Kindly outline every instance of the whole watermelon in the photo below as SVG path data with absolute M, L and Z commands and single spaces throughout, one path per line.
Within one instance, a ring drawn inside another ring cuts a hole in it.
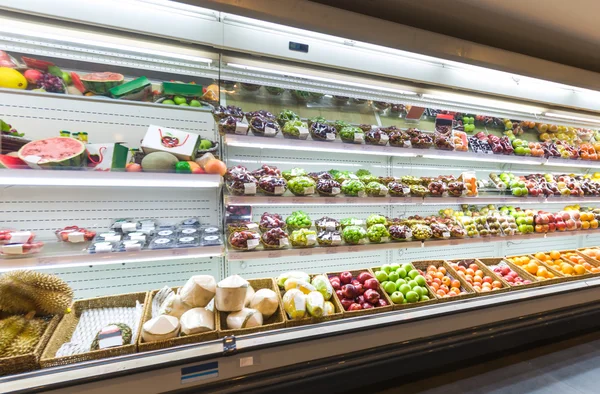
M 32 168 L 55 169 L 67 169 L 75 167 L 83 167 L 86 163 L 86 151 L 85 146 L 81 141 L 68 137 L 53 137 L 45 139 L 33 141 L 28 143 L 21 148 L 18 153 L 18 157 L 26 163 Z
M 81 76 L 80 79 L 86 89 L 91 92 L 100 95 L 108 94 L 109 90 L 114 87 L 120 85 L 124 83 L 124 77 L 122 74 L 109 72 L 99 72 L 97 73 L 92 73 Z

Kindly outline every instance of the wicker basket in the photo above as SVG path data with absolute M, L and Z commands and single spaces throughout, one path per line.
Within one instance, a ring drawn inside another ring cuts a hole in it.
M 340 305 L 342 312 L 344 318 L 360 316 L 368 315 L 376 313 L 391 311 L 393 308 L 393 304 L 386 293 L 380 288 L 377 290 L 380 295 L 380 298 L 383 298 L 389 305 L 382 307 L 377 307 L 369 309 L 365 309 L 352 311 L 346 311 L 344 310 L 340 301 L 335 291 L 333 295 L 338 305 Z M 350 272 L 354 278 L 358 276 L 361 272 L 371 272 L 368 270 L 355 270 Z M 329 273 L 325 275 L 329 278 L 333 276 L 339 276 L 340 273 Z
M 392 305 L 394 310 L 399 310 L 417 307 L 425 306 L 437 303 L 439 301 L 438 298 L 430 287 L 426 283 L 426 289 L 427 289 L 430 300 L 426 301 L 421 301 L 414 303 L 410 303 L 396 304 L 392 302 L 390 297 L 391 306 Z M 373 275 L 374 278 L 375 276 L 374 272 L 378 271 L 382 267 L 374 267 L 369 270 Z
M 552 268 L 553 272 L 558 272 L 560 275 L 561 282 L 568 281 L 576 280 L 584 278 L 590 278 L 599 274 L 594 274 L 586 269 L 584 274 L 578 275 L 574 275 L 568 276 L 559 271 L 545 262 L 541 262 L 547 267 Z M 575 250 L 566 250 L 560 251 L 561 255 L 560 260 L 569 265 L 574 266 L 574 263 L 567 259 L 561 256 L 564 253 L 571 252 L 575 253 Z M 532 255 L 533 259 L 536 257 Z M 540 261 L 537 258 L 536 261 Z
M 502 284 L 502 288 L 488 292 L 480 292 L 471 286 L 474 292 L 478 294 L 483 295 L 495 294 L 508 291 L 510 290 L 510 286 L 502 277 L 497 275 L 491 270 L 487 266 L 477 259 L 467 258 L 463 258 L 461 259 L 455 259 L 446 261 L 449 263 L 456 263 L 463 260 L 472 260 L 486 276 L 490 276 L 493 280 L 498 281 Z M 458 273 L 458 271 L 453 268 L 454 272 Z
M 0 150 L 1 154 L 7 154 L 13 152 L 19 151 L 21 147 L 32 141 L 25 138 L 13 136 L 2 134 L 0 137 Z
M 60 321 L 62 316 L 56 315 L 51 318 L 45 330 L 33 352 L 17 356 L 0 358 L 0 376 L 1 376 L 25 372 L 41 368 L 40 361 L 43 351 Z
M 582 251 L 588 249 L 598 249 L 596 248 L 591 248 L 587 247 L 589 248 L 581 248 L 574 251 L 580 256 L 583 257 L 584 260 L 590 264 L 595 267 L 600 267 L 600 261 L 597 260 L 589 256 L 585 255 Z M 571 251 L 566 251 L 569 252 Z M 598 274 L 593 274 L 596 275 Z
M 264 321 L 262 326 L 249 328 L 233 329 L 227 329 L 226 322 L 228 312 L 223 312 L 219 311 L 216 316 L 216 327 L 218 331 L 218 337 L 221 338 L 228 336 L 235 336 L 256 333 L 285 327 L 285 321 L 281 297 L 279 295 L 279 307 L 273 315 Z M 266 278 L 262 279 L 249 279 L 248 281 L 255 291 L 264 288 L 273 290 L 277 294 L 279 294 L 279 289 L 273 278 Z
M 561 250 L 561 259 L 565 261 L 570 264 L 574 264 L 563 256 L 563 254 L 568 253 L 572 253 L 584 259 L 584 261 L 594 267 L 600 267 L 600 262 L 582 253 L 578 250 Z M 574 276 L 578 278 L 586 277 L 587 278 L 600 275 L 600 273 L 594 273 L 586 269 L 586 274 Z M 588 247 L 583 249 L 589 249 Z
M 413 261 L 411 264 L 417 269 L 426 272 L 428 266 L 433 265 L 437 267 L 443 266 L 446 270 L 446 275 L 450 277 L 453 281 L 455 279 L 459 281 L 461 285 L 461 290 L 464 290 L 467 294 L 458 295 L 451 297 L 442 297 L 435 293 L 435 295 L 439 302 L 445 302 L 466 299 L 476 296 L 477 294 L 467 282 L 460 276 L 456 272 L 450 265 L 443 260 L 423 260 L 419 261 Z
M 295 327 L 304 325 L 320 323 L 328 321 L 337 320 L 342 318 L 344 310 L 338 299 L 335 296 L 335 291 L 334 291 L 330 300 L 329 301 L 333 303 L 334 307 L 334 314 L 326 316 L 318 317 L 307 317 L 300 319 L 290 319 L 284 309 L 283 312 L 286 324 L 285 323 L 286 327 Z M 286 291 L 280 288 L 280 295 L 282 298 Z M 310 277 L 311 281 L 315 276 L 320 274 L 311 274 Z M 324 273 L 323 275 L 327 277 Z
M 168 348 L 187 344 L 196 343 L 217 339 L 218 337 L 216 326 L 216 312 L 215 314 L 215 329 L 213 330 L 196 334 L 181 336 L 174 338 L 150 342 L 143 342 L 142 336 L 140 334 L 137 343 L 139 353 L 140 352 Z M 150 293 L 148 299 L 148 307 L 144 308 L 144 312 L 141 324 L 142 325 L 152 318 L 152 301 L 156 294 L 161 290 L 155 290 Z M 179 287 L 173 287 L 172 290 L 177 293 Z M 141 331 L 141 325 L 140 327 L 140 333 Z
M 132 344 L 92 351 L 74 355 L 55 358 L 56 353 L 61 346 L 70 340 L 78 324 L 82 311 L 89 309 L 113 307 L 135 307 L 136 301 L 144 304 L 144 309 L 149 307 L 148 296 L 148 292 L 138 292 L 118 295 L 94 298 L 75 301 L 71 308 L 73 312 L 64 316 L 47 344 L 41 357 L 40 364 L 44 368 L 106 358 L 135 353 L 137 350 L 137 345 L 141 331 L 141 320 L 139 323 L 138 336 L 132 339 Z M 146 315 L 143 311 L 142 316 Z
M 524 270 L 520 267 L 502 258 L 480 258 L 479 261 L 487 267 L 492 266 L 499 265 L 500 263 L 504 264 L 508 266 L 518 274 L 521 278 L 530 280 L 532 283 L 528 284 L 518 285 L 512 285 L 507 282 L 511 289 L 522 289 L 541 286 L 542 282 L 541 282 L 535 277 Z
M 577 279 L 577 277 L 567 277 L 558 271 L 548 264 L 536 258 L 532 255 L 525 255 L 528 257 L 539 265 L 544 267 L 556 277 L 551 279 L 539 280 L 542 286 L 549 285 Z M 525 256 L 523 255 L 516 255 L 514 256 L 507 256 L 506 259 Z M 537 275 L 529 274 L 532 276 L 537 279 Z M 520 267 L 519 268 L 526 272 L 526 270 Z

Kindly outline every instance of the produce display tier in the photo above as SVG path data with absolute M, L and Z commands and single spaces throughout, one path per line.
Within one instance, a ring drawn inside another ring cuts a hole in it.
M 252 260 L 269 258 L 292 257 L 309 257 L 313 255 L 327 255 L 347 253 L 359 253 L 371 251 L 418 248 L 435 248 L 445 246 L 455 246 L 486 243 L 505 242 L 514 242 L 539 239 L 569 237 L 580 237 L 584 238 L 591 235 L 600 234 L 598 230 L 581 230 L 579 231 L 523 234 L 511 236 L 492 237 L 460 238 L 440 240 L 432 239 L 425 241 L 392 242 L 375 244 L 355 245 L 348 245 L 325 247 L 302 248 L 273 250 L 260 250 L 239 252 L 228 248 L 226 256 L 229 261 Z
M 77 390 L 92 394 L 105 392 L 108 378 L 112 388 L 120 392 L 140 392 L 155 393 L 188 388 L 213 390 L 233 379 L 245 380 L 251 375 L 294 365 L 299 368 L 311 362 L 379 348 L 379 352 L 384 352 L 387 346 L 398 344 L 405 346 L 437 336 L 455 333 L 469 333 L 471 338 L 481 334 L 492 335 L 495 329 L 482 329 L 489 325 L 522 320 L 529 316 L 537 316 L 538 322 L 545 322 L 544 314 L 568 308 L 573 311 L 597 301 L 600 294 L 600 277 L 586 280 L 572 281 L 553 285 L 495 294 L 426 306 L 403 311 L 389 312 L 273 331 L 269 335 L 255 334 L 191 345 L 186 345 L 166 350 L 159 350 L 53 368 L 0 378 L 0 387 L 7 392 L 25 392 L 71 386 Z M 185 379 L 192 371 L 206 371 L 206 379 Z M 331 346 L 333 340 L 338 346 Z
M 526 166 L 561 167 L 582 168 L 592 170 L 600 168 L 600 162 L 592 161 L 537 157 L 523 157 L 511 155 L 482 154 L 480 153 L 426 149 L 399 148 L 391 146 L 384 146 L 344 143 L 340 141 L 328 142 L 323 142 L 304 140 L 287 140 L 283 138 L 273 138 L 236 135 L 226 135 L 223 139 L 227 145 L 234 147 L 262 149 L 271 149 L 301 151 L 323 152 L 370 155 L 396 157 L 417 158 L 456 161 L 470 161 L 515 164 Z
M 72 187 L 141 187 L 154 188 L 158 187 L 181 188 L 219 188 L 222 183 L 222 178 L 218 175 L 202 174 L 204 175 L 189 174 L 155 173 L 110 172 L 75 170 L 48 171 L 32 170 L 0 170 L 0 185 L 7 186 Z

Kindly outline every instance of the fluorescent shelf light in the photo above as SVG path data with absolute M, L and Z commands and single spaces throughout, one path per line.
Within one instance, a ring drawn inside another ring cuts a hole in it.
M 373 85 L 364 84 L 347 81 L 339 80 L 308 75 L 265 68 L 232 63 L 228 63 L 229 67 L 251 71 L 263 72 L 278 75 L 299 78 L 323 82 L 332 83 L 366 89 L 378 90 L 393 93 L 405 95 L 415 95 L 418 93 L 413 92 L 389 88 Z
M 423 94 L 422 97 L 428 99 L 461 103 L 478 106 L 483 106 L 512 111 L 525 112 L 533 114 L 541 114 L 546 110 L 543 108 L 514 103 L 477 97 L 462 95 L 441 93 L 439 94 Z
M 585 122 L 597 124 L 600 124 L 600 119 L 587 118 L 563 114 L 559 114 L 551 112 L 546 112 L 544 115 L 548 117 L 562 119 L 572 120 Z

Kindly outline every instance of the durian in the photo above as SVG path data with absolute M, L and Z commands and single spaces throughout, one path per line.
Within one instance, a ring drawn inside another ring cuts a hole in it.
M 33 310 L 40 314 L 63 314 L 72 303 L 73 293 L 71 288 L 62 280 L 56 276 L 32 271 L 11 271 L 0 276 L 0 310 L 12 313 L 27 313 Z
M 112 330 L 112 326 L 116 326 L 121 331 L 122 345 L 127 345 L 131 343 L 132 337 L 132 329 L 127 325 L 123 323 L 111 323 L 106 326 L 97 333 L 91 345 L 90 350 L 99 350 L 99 341 L 100 341 L 99 337 L 102 332 L 106 329 Z
M 17 337 L 12 342 L 5 351 L 4 357 L 10 357 L 17 356 L 33 352 L 45 330 L 48 322 L 40 318 L 27 321 L 25 327 Z
M 19 315 L 13 315 L 0 321 L 0 357 L 4 357 L 5 352 L 9 348 L 11 344 L 23 330 L 27 324 L 27 320 L 23 316 Z

